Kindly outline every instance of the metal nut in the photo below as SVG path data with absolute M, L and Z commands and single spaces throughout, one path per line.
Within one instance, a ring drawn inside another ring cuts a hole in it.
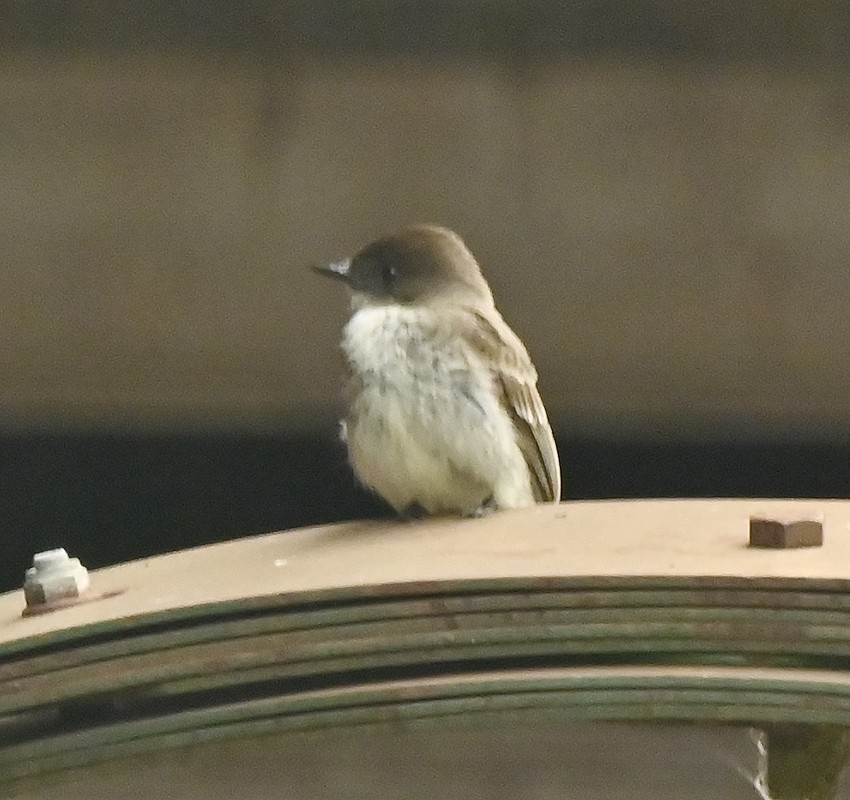
M 31 608 L 50 605 L 62 601 L 67 601 L 79 598 L 89 589 L 90 583 L 87 569 L 81 564 L 78 558 L 70 558 L 63 547 L 35 554 L 32 567 L 27 569 L 23 586 L 27 607 Z
M 750 547 L 788 549 L 821 546 L 823 542 L 823 524 L 822 519 L 799 519 L 787 520 L 750 517 L 749 541 Z

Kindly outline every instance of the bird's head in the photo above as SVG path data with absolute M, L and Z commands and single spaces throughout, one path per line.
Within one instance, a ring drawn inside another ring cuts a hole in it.
M 430 303 L 492 304 L 492 295 L 475 259 L 460 237 L 447 228 L 425 224 L 412 226 L 374 241 L 364 247 L 351 258 L 314 268 L 318 272 L 345 282 L 365 303 L 383 304 L 426 305 Z

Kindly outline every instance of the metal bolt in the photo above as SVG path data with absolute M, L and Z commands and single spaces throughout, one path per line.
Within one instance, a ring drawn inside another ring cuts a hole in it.
M 50 606 L 56 604 L 61 605 L 79 598 L 89 589 L 90 583 L 87 569 L 80 562 L 78 558 L 70 558 L 63 547 L 34 554 L 33 566 L 26 570 L 23 588 L 28 610 L 49 610 Z
M 750 517 L 749 541 L 750 547 L 788 549 L 819 546 L 823 545 L 823 519 L 771 519 Z

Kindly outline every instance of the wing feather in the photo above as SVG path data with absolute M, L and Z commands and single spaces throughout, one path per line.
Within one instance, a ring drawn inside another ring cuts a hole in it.
M 494 383 L 502 392 L 503 403 L 514 421 L 519 446 L 529 468 L 535 499 L 539 502 L 556 502 L 560 501 L 561 481 L 559 462 L 556 446 L 547 414 L 537 388 L 537 373 L 523 344 L 494 308 L 485 313 L 477 310 L 473 313 L 468 332 L 469 339 L 481 353 L 486 363 L 492 365 Z

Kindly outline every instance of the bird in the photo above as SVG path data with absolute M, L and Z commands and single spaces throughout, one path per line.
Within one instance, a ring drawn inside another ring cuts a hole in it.
M 340 427 L 353 471 L 360 482 L 382 498 L 403 518 L 446 515 L 481 517 L 495 511 L 560 501 L 561 479 L 558 454 L 551 427 L 537 387 L 537 373 L 523 343 L 503 319 L 477 261 L 459 235 L 444 226 L 417 223 L 372 241 L 351 257 L 312 268 L 320 274 L 343 282 L 351 291 L 351 315 L 343 330 L 341 346 L 349 367 L 348 406 Z

